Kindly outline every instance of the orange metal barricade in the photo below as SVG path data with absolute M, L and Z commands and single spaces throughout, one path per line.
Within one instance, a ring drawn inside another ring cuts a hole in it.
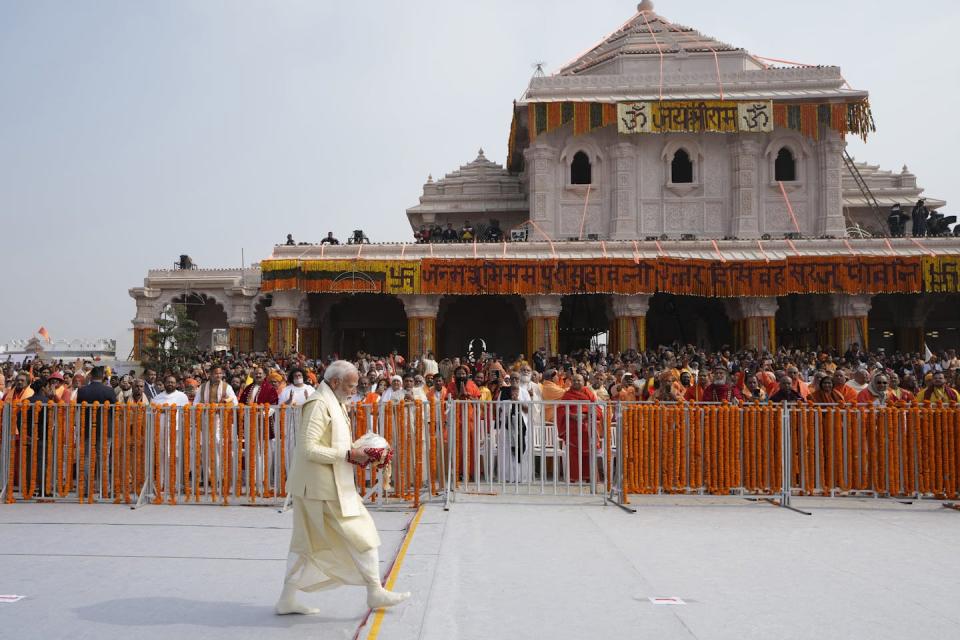
M 625 502 L 629 494 L 775 495 L 784 492 L 784 463 L 788 472 L 786 491 L 796 495 L 865 495 L 960 499 L 960 409 L 955 405 L 917 405 L 878 407 L 859 405 L 739 405 L 612 403 L 603 408 L 596 432 L 601 435 L 596 480 Z M 21 500 L 132 503 L 278 504 L 284 498 L 287 472 L 299 422 L 299 411 L 292 407 L 193 405 L 183 408 L 127 404 L 113 405 L 7 403 L 0 406 L 0 476 L 5 504 Z M 404 402 L 355 406 L 350 413 L 355 438 L 371 429 L 387 438 L 395 450 L 392 464 L 382 471 L 357 469 L 357 488 L 375 500 L 415 505 L 445 489 L 448 476 L 455 485 L 467 477 L 472 483 L 488 471 L 476 463 L 486 454 L 479 443 L 493 434 L 485 423 L 496 413 L 495 403 L 474 403 L 468 412 L 450 404 Z M 540 474 L 560 460 L 540 458 Z
M 785 421 L 783 405 L 623 404 L 618 409 L 622 438 L 623 489 L 626 494 L 687 493 L 722 495 L 740 494 L 773 495 L 783 492 L 783 464 L 788 464 L 789 491 L 796 495 L 845 495 L 910 496 L 956 499 L 960 493 L 960 453 L 956 447 L 960 437 L 960 409 L 956 405 L 875 407 L 862 405 L 834 406 L 800 404 L 788 406 Z M 790 450 L 786 460 L 783 455 L 782 429 L 788 429 Z
M 299 409 L 290 407 L 209 405 L 170 406 L 0 403 L 0 481 L 3 502 L 10 503 L 20 500 L 93 502 L 174 504 L 185 503 L 230 504 L 241 501 L 251 504 L 277 504 L 285 498 L 288 467 L 299 421 Z M 392 465 L 394 481 L 383 497 L 418 504 L 424 491 L 423 454 L 426 416 L 420 403 L 402 403 L 383 413 L 395 453 Z M 376 471 L 358 472 L 358 488 L 368 489 L 376 484 Z M 356 436 L 366 431 L 366 426 L 360 422 L 353 424 Z M 369 424 L 382 429 L 383 421 L 373 420 Z

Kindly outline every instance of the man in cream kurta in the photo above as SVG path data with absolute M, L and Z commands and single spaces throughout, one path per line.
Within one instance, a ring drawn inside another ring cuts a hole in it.
M 386 591 L 380 583 L 378 547 L 380 540 L 373 521 L 363 504 L 354 484 L 355 470 L 352 463 L 364 464 L 368 458 L 361 449 L 353 449 L 348 417 L 343 403 L 357 391 L 358 371 L 350 362 L 338 361 L 328 366 L 323 381 L 303 406 L 287 490 L 292 498 L 294 519 L 287 573 L 282 594 L 276 606 L 277 614 L 300 613 L 309 614 L 319 612 L 296 602 L 296 591 L 310 592 L 345 585 L 366 586 L 368 607 L 376 608 L 393 606 L 408 598 L 410 594 Z

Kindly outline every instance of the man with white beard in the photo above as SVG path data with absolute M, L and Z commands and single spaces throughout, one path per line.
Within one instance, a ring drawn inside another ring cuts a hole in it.
M 534 428 L 539 428 L 544 424 L 543 415 L 543 393 L 541 385 L 533 381 L 533 371 L 529 364 L 524 364 L 520 366 L 519 378 L 520 382 L 519 385 L 522 390 L 526 391 L 532 403 L 532 410 L 529 417 Z
M 535 402 L 540 402 L 543 398 L 542 389 L 540 385 L 532 380 L 532 368 L 528 365 L 525 364 L 520 367 L 520 373 L 519 377 L 520 383 L 520 387 L 528 392 L 532 401 Z
M 392 606 L 407 599 L 411 594 L 385 590 L 380 583 L 378 549 L 380 541 L 374 522 L 365 508 L 354 484 L 355 473 L 352 464 L 363 464 L 369 459 L 362 449 L 353 449 L 348 415 L 344 405 L 356 391 L 359 376 L 355 365 L 345 361 L 337 361 L 328 366 L 316 393 L 304 404 L 301 422 L 302 437 L 298 439 L 288 485 L 293 502 L 294 520 L 287 571 L 281 596 L 276 605 L 276 614 L 311 614 L 320 612 L 296 601 L 296 591 L 309 592 L 346 585 L 367 586 L 367 605 L 373 609 Z

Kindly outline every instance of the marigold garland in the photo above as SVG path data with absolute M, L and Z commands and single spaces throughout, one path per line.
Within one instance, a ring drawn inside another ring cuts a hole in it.
M 247 443 L 248 449 L 248 482 L 247 491 L 250 504 L 255 503 L 257 494 L 256 487 L 256 470 L 257 466 L 256 459 L 258 451 L 259 427 L 257 416 L 253 416 L 252 424 L 248 422 L 248 430 L 249 442 Z
M 51 462 L 47 464 L 41 482 L 40 492 L 42 497 L 53 497 L 53 466 L 52 462 L 53 458 L 53 428 L 50 423 L 50 411 L 56 412 L 56 405 L 50 404 L 45 409 L 43 418 L 44 426 L 44 442 L 43 442 Z M 42 451 L 37 454 L 42 456 Z M 55 415 L 54 417 L 54 427 L 55 425 Z
M 194 488 L 194 479 L 196 474 L 191 465 L 193 461 L 191 456 L 193 423 L 196 412 L 185 408 L 183 424 L 181 425 L 183 436 L 183 464 L 185 503 L 189 503 L 195 497 Z
M 161 469 L 161 437 L 162 433 L 161 420 L 161 414 L 168 408 L 163 406 L 158 405 L 154 414 L 153 461 L 153 468 L 149 471 L 153 474 L 154 490 L 154 496 L 152 502 L 155 504 L 163 504 L 163 475 Z
M 57 497 L 63 497 L 67 494 L 64 490 L 64 460 L 66 456 L 65 443 L 65 417 L 66 407 L 61 403 L 57 406 L 55 437 L 55 446 L 57 454 L 56 477 L 56 485 L 55 489 Z M 0 411 L 0 416 L 2 416 L 2 411 Z
M 86 498 L 88 503 L 92 504 L 94 493 L 96 489 L 96 469 L 99 458 L 99 451 L 97 447 L 98 441 L 97 419 L 99 415 L 99 402 L 94 402 L 91 411 L 89 442 L 90 449 L 88 459 L 89 472 L 87 476 Z
M 203 421 L 203 416 L 206 410 L 206 405 L 196 405 L 191 417 L 190 432 L 184 436 L 189 435 L 191 442 L 191 475 L 184 480 L 193 486 L 191 490 L 194 502 L 197 503 L 210 494 L 206 484 L 210 481 L 210 476 L 208 464 L 209 460 L 209 453 L 206 449 L 206 442 Z
M 263 462 L 262 475 L 262 491 L 260 491 L 260 495 L 265 498 L 273 497 L 269 485 L 270 446 L 271 440 L 270 435 L 272 418 L 269 414 L 269 408 L 261 404 L 261 410 L 264 414 L 263 427 L 263 432 L 260 437 L 261 447 L 261 457 Z
M 220 427 L 222 446 L 221 462 L 220 466 L 222 505 L 229 505 L 230 486 L 231 476 L 231 448 L 232 426 L 230 423 L 232 413 L 227 409 L 226 405 L 220 404 L 215 407 Z

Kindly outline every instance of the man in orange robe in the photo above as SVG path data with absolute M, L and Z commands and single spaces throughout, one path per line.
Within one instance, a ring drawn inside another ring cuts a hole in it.
M 569 481 L 576 482 L 589 481 L 591 457 L 596 455 L 598 444 L 596 429 L 591 439 L 591 423 L 590 412 L 594 411 L 597 416 L 595 425 L 598 430 L 602 426 L 600 409 L 595 405 L 559 404 L 556 412 L 558 436 L 565 441 L 569 456 L 569 467 L 567 474 Z M 596 403 L 596 397 L 590 389 L 584 385 L 584 376 L 577 374 L 572 377 L 571 387 L 564 394 L 561 399 L 562 403 L 585 402 Z

